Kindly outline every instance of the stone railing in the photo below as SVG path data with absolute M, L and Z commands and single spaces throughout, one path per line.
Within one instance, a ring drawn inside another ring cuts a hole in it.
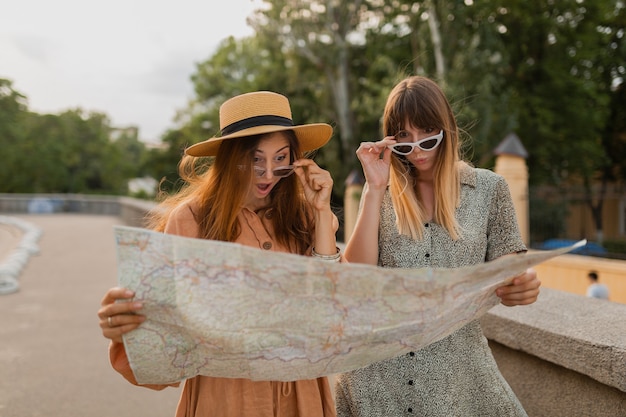
M 90 195 L 58 194 L 0 194 L 0 213 L 25 213 L 38 214 L 71 213 L 93 214 L 119 216 L 127 224 L 132 226 L 141 227 L 145 225 L 145 214 L 155 206 L 155 202 L 125 197 Z
M 56 213 L 82 213 L 108 215 L 114 215 L 116 216 L 120 214 L 120 206 L 119 197 L 113 196 L 85 195 L 73 194 L 0 194 L 0 213 L 31 213 L 35 214 Z
M 484 333 L 489 340 L 494 355 L 503 374 L 531 417 L 565 417 L 578 416 L 611 417 L 626 416 L 626 304 L 594 299 L 553 289 L 543 288 L 537 302 L 529 306 L 508 307 L 498 306 L 489 311 L 481 320 Z
M 573 416 L 620 417 L 626 416 L 626 304 L 599 300 L 544 287 L 538 301 L 532 305 L 511 308 L 497 305 L 480 320 L 500 369 L 531 417 L 569 417 Z M 144 225 L 145 214 L 154 207 L 154 203 L 130 198 L 92 196 L 42 195 L 38 196 L 26 195 L 0 194 L 0 213 L 29 213 L 29 208 L 50 209 L 47 199 L 52 200 L 53 212 L 74 212 L 120 216 L 125 224 L 140 227 Z
M 147 213 L 157 205 L 153 202 L 131 198 L 119 198 L 120 210 L 120 216 L 127 225 L 138 227 L 145 227 L 146 225 L 145 221 Z

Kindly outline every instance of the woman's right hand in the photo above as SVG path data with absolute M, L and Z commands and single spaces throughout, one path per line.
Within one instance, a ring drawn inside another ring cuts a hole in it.
M 381 189 L 387 186 L 389 179 L 389 174 L 391 162 L 391 150 L 386 146 L 397 143 L 393 136 L 389 136 L 380 141 L 374 142 L 362 142 L 356 152 L 356 154 L 361 163 L 368 187 L 375 189 Z
M 98 315 L 103 336 L 117 343 L 123 343 L 122 335 L 136 329 L 139 325 L 145 321 L 146 317 L 138 313 L 144 305 L 139 301 L 133 301 L 134 293 L 126 288 L 115 287 L 108 290 L 101 302 L 101 307 L 98 311 Z

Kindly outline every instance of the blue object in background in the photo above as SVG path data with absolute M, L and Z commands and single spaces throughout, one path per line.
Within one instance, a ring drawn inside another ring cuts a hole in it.
M 591 242 L 587 242 L 585 245 L 570 252 L 569 253 L 573 254 L 599 256 L 605 255 L 608 253 L 606 249 L 600 245 L 596 243 Z M 549 239 L 542 243 L 537 249 L 548 250 L 555 249 L 570 246 L 576 243 L 576 240 L 562 239 Z
M 37 214 L 54 213 L 55 209 L 54 204 L 52 200 L 47 198 L 34 198 L 29 201 L 28 206 L 28 213 L 33 214 Z

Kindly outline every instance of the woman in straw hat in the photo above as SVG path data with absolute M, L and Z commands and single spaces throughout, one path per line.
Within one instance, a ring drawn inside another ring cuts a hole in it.
M 225 102 L 220 108 L 220 135 L 187 148 L 179 166 L 180 176 L 187 181 L 182 191 L 162 202 L 152 214 L 152 225 L 155 230 L 183 236 L 235 242 L 265 250 L 317 256 L 330 261 L 339 261 L 340 255 L 336 245 L 337 218 L 331 210 L 330 201 L 333 182 L 329 173 L 302 155 L 324 145 L 332 136 L 332 127 L 326 124 L 293 125 L 288 99 L 279 94 L 263 91 L 239 95 Z M 256 416 L 307 416 L 335 416 L 334 403 L 327 378 L 286 382 L 220 378 L 197 376 L 185 381 L 176 416 Z M 141 314 L 141 304 L 116 301 L 133 297 L 132 291 L 122 288 L 112 288 L 105 295 L 98 313 L 103 335 L 111 341 L 109 352 L 112 366 L 132 383 L 136 384 L 122 341 L 122 335 L 138 327 L 146 319 Z M 214 157 L 209 169 L 200 162 L 202 157 Z M 151 385 L 152 389 L 163 389 L 168 385 Z

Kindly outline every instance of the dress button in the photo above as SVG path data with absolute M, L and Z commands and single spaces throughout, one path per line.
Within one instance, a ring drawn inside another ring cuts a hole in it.
M 270 209 L 265 212 L 265 218 L 267 219 L 271 219 L 273 216 L 273 210 Z
M 429 227 L 429 223 L 425 223 L 424 225 L 427 229 Z
M 409 380 L 408 383 L 409 385 L 413 385 L 413 380 Z
M 426 258 L 429 258 L 430 256 L 429 252 L 428 254 L 427 252 L 425 255 Z
M 270 250 L 272 247 L 272 243 L 268 241 L 267 241 L 262 244 L 263 249 L 268 250 Z
M 412 411 L 412 408 L 408 408 L 407 411 L 410 413 L 412 413 L 413 409 Z
M 415 356 L 415 352 L 409 352 L 409 356 Z

